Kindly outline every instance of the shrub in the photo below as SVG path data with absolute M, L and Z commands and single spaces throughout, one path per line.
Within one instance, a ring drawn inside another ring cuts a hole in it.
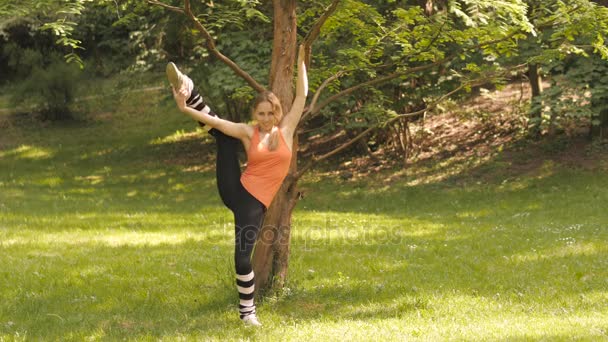
M 74 94 L 78 85 L 81 72 L 75 64 L 67 64 L 62 56 L 54 55 L 49 58 L 49 62 L 45 65 L 32 65 L 31 73 L 17 85 L 12 99 L 15 104 L 24 106 L 33 110 L 41 115 L 41 119 L 55 121 L 68 119 L 72 118 L 70 107 L 74 100 Z

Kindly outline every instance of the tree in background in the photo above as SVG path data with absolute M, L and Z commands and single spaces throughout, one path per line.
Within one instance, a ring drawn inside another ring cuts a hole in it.
M 91 0 L 72 0 L 68 1 L 52 0 L 5 0 L 0 3 L 0 31 L 9 26 L 15 21 L 26 19 L 31 22 L 35 30 L 46 30 L 53 33 L 56 38 L 56 43 L 69 49 L 65 56 L 68 62 L 73 61 L 77 63 L 82 67 L 82 61 L 76 52 L 80 47 L 81 41 L 73 38 L 72 34 L 77 23 L 77 17 L 85 8 L 85 4 Z
M 11 90 L 11 103 L 19 108 L 36 112 L 42 120 L 63 120 L 72 118 L 70 107 L 74 100 L 77 84 L 82 71 L 74 64 L 66 64 L 62 55 L 58 50 L 54 37 L 50 32 L 36 29 L 40 24 L 35 20 L 28 17 L 14 18 L 4 26 L 2 31 L 4 39 L 0 45 L 3 65 L 3 81 L 8 82 L 12 80 L 15 83 Z
M 594 126 L 603 125 L 597 118 L 598 114 L 587 106 L 581 106 L 586 90 L 594 83 L 585 83 L 583 78 L 578 77 L 572 67 L 577 64 L 576 68 L 584 68 L 589 64 L 577 62 L 589 59 L 608 58 L 608 49 L 605 44 L 605 37 L 608 33 L 608 10 L 587 0 L 570 0 L 566 1 L 526 1 L 528 8 L 528 15 L 535 28 L 535 33 L 527 35 L 519 44 L 518 58 L 528 63 L 528 77 L 532 91 L 532 104 L 530 108 L 530 133 L 537 137 L 543 130 L 553 135 L 557 129 L 562 129 L 572 120 L 586 120 Z M 551 85 L 546 94 L 542 94 L 542 72 L 551 79 Z M 574 71 L 568 78 L 562 75 L 569 70 Z M 589 68 L 581 74 L 594 71 Z
M 66 65 L 65 60 L 75 62 L 82 67 L 82 59 L 75 53 L 81 42 L 70 37 L 77 22 L 70 20 L 84 9 L 84 1 L 64 1 L 48 0 L 34 1 L 30 0 L 20 1 L 7 0 L 0 3 L 0 44 L 2 57 L 0 61 L 3 70 L 2 81 L 7 82 L 12 81 L 16 83 L 12 90 L 11 102 L 17 106 L 38 112 L 43 120 L 63 120 L 71 118 L 70 105 L 74 102 L 76 88 L 81 72 L 75 65 Z

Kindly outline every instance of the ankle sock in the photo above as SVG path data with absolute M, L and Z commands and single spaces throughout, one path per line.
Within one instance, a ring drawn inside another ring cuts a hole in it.
M 186 106 L 193 108 L 206 114 L 209 114 L 211 111 L 209 106 L 205 103 L 204 99 L 200 94 L 196 88 L 193 88 L 190 96 L 186 102 Z M 205 127 L 205 124 L 201 122 L 198 122 L 201 127 Z
M 250 273 L 245 275 L 241 275 L 237 274 L 236 278 L 237 288 L 239 295 L 240 302 L 239 305 L 239 313 L 241 319 L 248 315 L 255 314 L 254 296 L 255 288 L 255 284 L 254 273 L 252 270 Z
M 187 101 L 186 102 L 187 106 L 188 106 L 197 110 L 205 112 L 207 115 L 210 111 L 210 109 L 206 104 L 203 98 L 200 94 L 197 89 L 193 89 L 191 95 Z

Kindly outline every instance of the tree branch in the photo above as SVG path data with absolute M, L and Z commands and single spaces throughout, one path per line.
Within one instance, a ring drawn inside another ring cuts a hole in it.
M 216 49 L 215 41 L 205 27 L 201 23 L 194 15 L 191 10 L 189 0 L 185 0 L 185 11 L 187 16 L 193 21 L 195 25 L 201 32 L 205 38 L 207 42 L 207 48 L 221 61 L 233 70 L 236 74 L 242 78 L 252 87 L 258 92 L 262 92 L 267 89 L 257 82 L 253 77 L 243 70 L 235 63 Z
M 431 103 L 423 109 L 413 112 L 396 115 L 388 120 L 370 127 L 349 141 L 343 144 L 337 148 L 325 154 L 314 157 L 294 175 L 295 180 L 297 180 L 309 169 L 316 163 L 331 157 L 344 150 L 362 138 L 373 130 L 381 126 L 390 124 L 402 118 L 417 116 L 436 107 L 442 102 L 451 96 L 462 90 L 464 88 L 484 84 L 489 79 L 497 74 L 491 74 L 463 83 L 453 90 L 443 95 L 439 98 Z M 518 68 L 524 67 L 526 64 L 521 64 L 502 71 L 501 73 L 505 73 Z
M 196 27 L 206 40 L 206 44 L 208 51 L 230 68 L 235 73 L 242 78 L 253 88 L 259 92 L 263 92 L 266 88 L 259 83 L 250 75 L 239 67 L 237 64 L 217 50 L 215 43 L 215 41 L 209 32 L 204 26 L 196 17 L 192 12 L 190 4 L 190 0 L 184 0 L 184 10 L 176 7 L 170 6 L 156 0 L 148 0 L 148 3 L 160 6 L 185 15 L 193 22 Z
M 185 14 L 183 9 L 178 7 L 171 6 L 156 0 L 149 0 L 147 1 L 149 4 L 156 5 L 163 7 L 167 9 L 178 13 Z
M 317 106 L 315 101 L 308 107 L 308 111 L 302 116 L 304 118 L 318 114 L 320 110 L 331 103 L 364 87 L 370 86 L 386 82 L 401 76 L 430 68 L 442 64 L 451 60 L 457 56 L 456 52 L 439 61 L 426 65 L 409 69 L 402 72 L 397 72 L 383 77 L 368 81 L 344 90 L 330 97 Z M 468 49 L 475 49 L 475 50 L 510 39 L 517 34 L 526 33 L 524 30 L 517 30 L 504 37 L 486 42 L 479 43 Z M 442 25 L 430 44 L 425 48 L 428 49 L 439 36 L 439 35 L 443 30 L 444 25 Z M 314 96 L 318 98 L 318 93 L 323 88 L 320 88 Z M 332 80 L 336 78 L 333 75 Z
M 309 169 L 315 164 L 321 161 L 331 157 L 344 150 L 352 145 L 361 139 L 373 130 L 378 128 L 383 125 L 387 125 L 401 118 L 417 116 L 433 108 L 450 96 L 464 88 L 465 83 L 454 90 L 446 94 L 425 108 L 414 112 L 400 114 L 386 121 L 370 127 L 349 141 L 343 144 L 337 148 L 327 153 L 320 156 L 313 157 L 306 165 L 302 167 L 294 177 L 297 180 Z
M 346 73 L 346 71 L 342 70 L 340 71 L 325 80 L 319 87 L 316 91 L 310 104 L 308 108 L 309 108 L 302 116 L 300 122 L 303 122 L 306 117 L 312 112 L 312 110 L 315 106 L 322 91 L 333 81 L 340 77 Z
M 322 27 L 326 21 L 333 13 L 336 9 L 338 4 L 339 4 L 340 0 L 334 0 L 325 10 L 323 14 L 318 19 L 313 26 L 304 39 L 303 43 L 306 47 L 310 47 L 314 41 L 319 37 L 320 31 Z
M 344 96 L 348 95 L 362 88 L 386 82 L 398 77 L 416 72 L 425 70 L 442 64 L 454 58 L 454 56 L 448 56 L 448 57 L 433 63 L 417 67 L 411 68 L 401 72 L 397 72 L 359 84 L 350 88 L 344 90 L 330 97 L 321 103 L 319 106 L 315 107 L 310 106 L 307 116 L 313 116 L 319 113 L 321 109 L 333 102 Z

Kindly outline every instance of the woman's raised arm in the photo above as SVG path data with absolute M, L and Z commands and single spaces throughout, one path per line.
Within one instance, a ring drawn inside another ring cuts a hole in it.
M 280 126 L 285 136 L 293 137 L 293 135 L 301 117 L 303 112 L 308 92 L 308 83 L 306 67 L 304 59 L 305 57 L 305 46 L 300 44 L 299 48 L 297 66 L 297 78 L 295 99 L 289 112 L 282 120 Z

